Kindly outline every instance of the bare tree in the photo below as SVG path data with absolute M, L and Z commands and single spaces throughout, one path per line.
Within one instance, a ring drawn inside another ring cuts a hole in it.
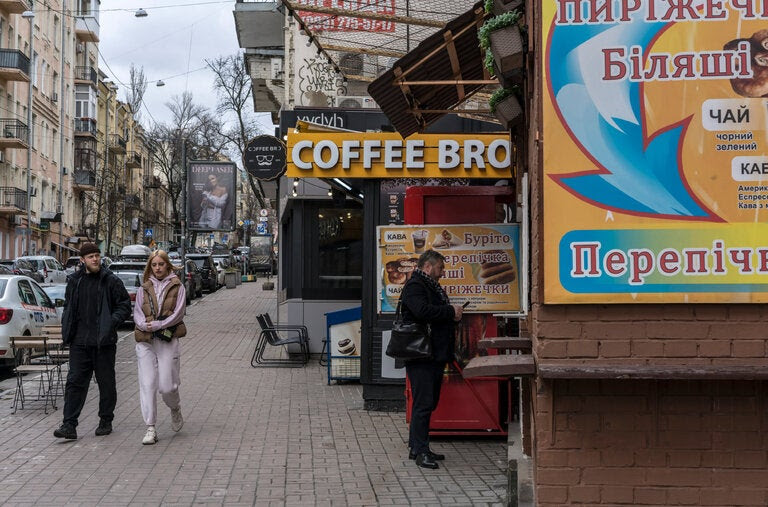
M 237 54 L 205 61 L 214 74 L 214 88 L 218 95 L 219 100 L 216 111 L 221 114 L 230 114 L 236 118 L 236 125 L 224 134 L 241 161 L 248 141 L 263 132 L 253 113 L 251 103 L 251 88 L 252 80 L 247 70 L 243 54 L 238 52 Z M 261 208 L 266 207 L 263 187 L 260 181 L 257 181 L 258 190 L 254 184 L 253 179 L 249 175 L 248 180 Z
M 126 101 L 130 106 L 136 120 L 139 121 L 141 113 L 140 109 L 147 86 L 147 80 L 144 74 L 143 67 L 137 69 L 132 62 L 130 68 L 130 87 L 126 94 Z

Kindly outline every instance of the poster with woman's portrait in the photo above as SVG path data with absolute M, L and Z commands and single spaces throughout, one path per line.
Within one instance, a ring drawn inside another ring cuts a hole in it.
M 232 231 L 235 225 L 236 179 L 237 169 L 235 163 L 208 161 L 189 162 L 188 184 L 189 224 L 189 230 L 206 231 Z

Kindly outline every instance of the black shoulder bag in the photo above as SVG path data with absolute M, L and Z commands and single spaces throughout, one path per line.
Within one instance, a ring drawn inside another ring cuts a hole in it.
M 402 302 L 399 301 L 396 312 L 389 343 L 385 354 L 395 359 L 401 360 L 432 359 L 432 350 L 431 329 L 429 324 L 409 323 L 403 323 L 401 309 Z

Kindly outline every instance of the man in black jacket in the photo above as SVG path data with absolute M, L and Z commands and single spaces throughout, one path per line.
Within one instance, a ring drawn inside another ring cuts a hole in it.
M 429 360 L 414 360 L 406 362 L 406 373 L 410 382 L 413 399 L 409 432 L 409 457 L 416 460 L 417 465 L 424 468 L 438 469 L 437 461 L 444 459 L 443 455 L 432 452 L 429 447 L 429 427 L 431 415 L 437 406 L 439 399 L 443 374 L 446 363 L 452 360 L 454 355 L 454 345 L 455 323 L 461 319 L 463 308 L 459 305 L 452 305 L 438 281 L 443 276 L 445 257 L 433 250 L 428 250 L 420 256 L 417 267 L 402 289 L 401 296 L 403 321 L 427 324 L 431 326 L 433 357 Z
M 117 336 L 116 327 L 128 318 L 131 312 L 130 298 L 121 280 L 107 268 L 101 265 L 100 251 L 95 243 L 85 243 L 80 250 L 83 267 L 68 277 L 62 321 L 62 340 L 70 349 L 69 369 L 65 389 L 63 423 L 54 433 L 56 438 L 77 439 L 78 418 L 85 402 L 91 378 L 94 372 L 99 389 L 99 425 L 95 432 L 97 436 L 111 434 L 117 395 L 116 390 L 115 363 Z

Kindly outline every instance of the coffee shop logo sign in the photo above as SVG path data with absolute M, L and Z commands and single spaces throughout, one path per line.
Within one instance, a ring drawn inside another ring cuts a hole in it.
M 328 96 L 341 96 L 346 95 L 347 90 L 343 83 L 342 77 L 337 75 L 332 68 L 323 57 L 316 56 L 309 59 L 305 58 L 304 63 L 299 70 L 299 89 L 301 93 L 301 101 L 302 105 L 311 105 L 311 96 L 316 93 L 322 93 Z M 329 97 L 327 106 L 331 106 Z

